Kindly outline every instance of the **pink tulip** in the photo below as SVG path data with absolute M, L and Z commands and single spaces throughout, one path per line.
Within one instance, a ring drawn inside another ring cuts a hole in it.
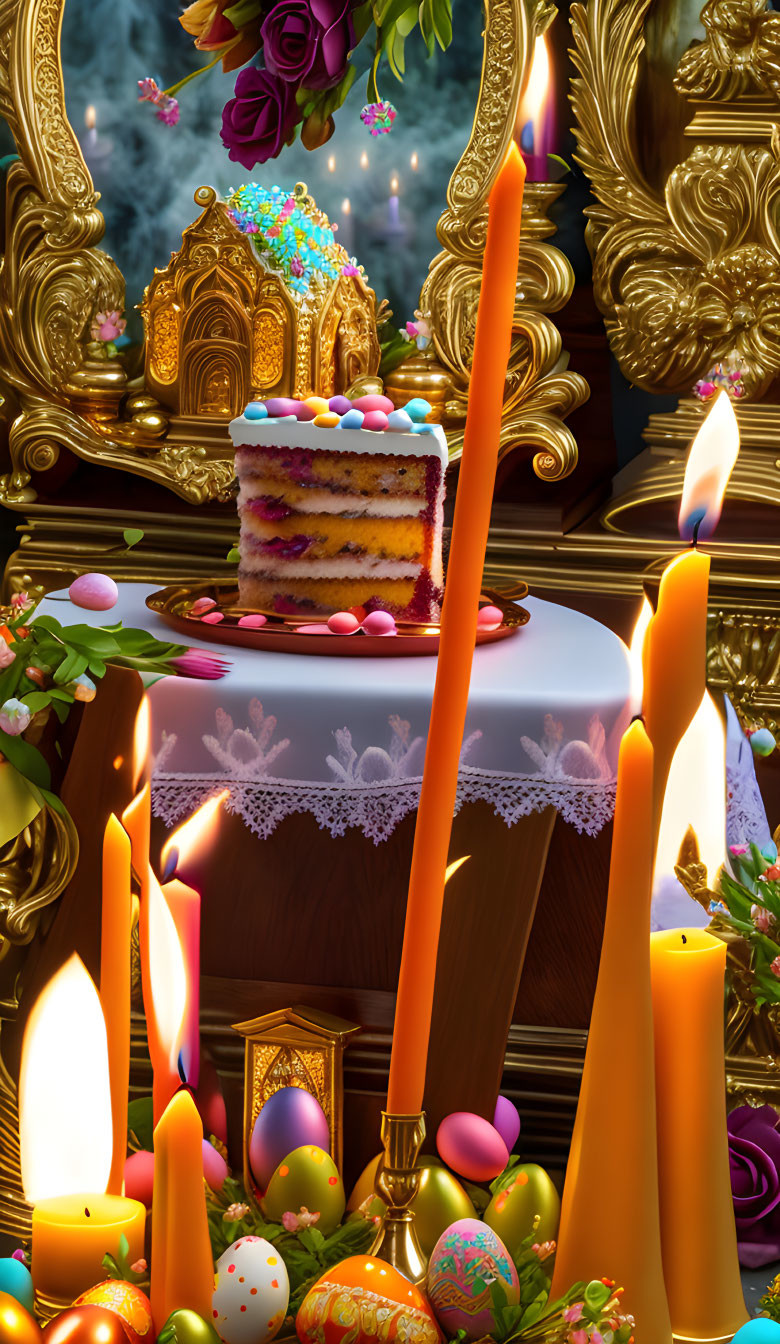
M 186 676 L 191 678 L 209 680 L 219 679 L 227 673 L 229 664 L 204 650 L 189 649 L 183 654 L 179 655 L 171 660 L 171 665 L 178 675 Z
M 3 637 L 0 635 L 0 669 L 8 667 L 15 661 L 16 655 L 14 651 L 9 646 Z

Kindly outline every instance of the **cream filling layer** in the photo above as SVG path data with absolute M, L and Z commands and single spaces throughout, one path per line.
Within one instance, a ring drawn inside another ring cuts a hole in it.
M 285 488 L 280 496 L 279 483 L 258 478 L 243 478 L 237 499 L 239 513 L 250 500 L 261 497 L 281 498 L 291 508 L 291 512 L 305 514 L 326 513 L 338 516 L 349 515 L 380 518 L 418 517 L 427 507 L 425 499 L 418 496 L 379 496 L 369 497 L 361 495 L 336 494 L 331 491 L 312 487 L 302 488 L 298 486 L 288 499 L 288 493 Z
M 447 439 L 441 425 L 430 425 L 430 430 L 420 434 L 336 428 L 330 429 L 315 426 L 310 422 L 300 422 L 292 417 L 249 420 L 243 415 L 230 422 L 229 429 L 234 448 L 245 446 L 276 446 L 290 448 L 298 447 L 309 450 L 377 455 L 386 454 L 419 458 L 436 456 L 445 468 L 448 461 Z
M 369 580 L 373 578 L 398 579 L 416 579 L 423 567 L 418 563 L 407 561 L 390 561 L 373 556 L 323 558 L 307 561 L 303 558 L 291 559 L 269 555 L 261 555 L 251 550 L 241 550 L 240 569 L 245 573 L 303 580 L 349 578 Z

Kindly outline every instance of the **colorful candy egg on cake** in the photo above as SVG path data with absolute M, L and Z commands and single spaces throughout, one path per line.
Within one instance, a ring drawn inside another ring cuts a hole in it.
M 214 1327 L 225 1344 L 264 1344 L 278 1333 L 286 1314 L 289 1297 L 289 1280 L 283 1259 L 270 1242 L 261 1237 L 247 1236 L 239 1239 L 223 1253 L 216 1264 L 216 1284 L 212 1301 Z
M 153 1344 L 155 1337 L 150 1300 L 136 1285 L 120 1280 L 107 1280 L 92 1288 L 77 1298 L 73 1306 L 77 1307 L 87 1305 L 100 1307 L 115 1314 L 123 1323 L 129 1344 Z
M 368 1255 L 350 1257 L 327 1270 L 315 1283 L 306 1295 L 296 1318 L 297 1335 L 302 1344 L 373 1344 L 381 1340 L 383 1344 L 412 1344 L 442 1344 L 442 1335 L 426 1301 L 420 1290 L 391 1266 Z
M 249 1148 L 249 1161 L 253 1176 L 261 1190 L 265 1190 L 276 1169 L 289 1153 L 303 1145 L 314 1145 L 326 1152 L 330 1151 L 330 1133 L 327 1119 L 317 1099 L 310 1093 L 299 1087 L 290 1086 L 280 1089 L 269 1098 L 257 1116 L 252 1133 Z
M 317 1229 L 326 1236 L 333 1232 L 343 1219 L 346 1201 L 342 1180 L 331 1156 L 316 1145 L 304 1145 L 289 1153 L 273 1174 L 263 1199 L 263 1207 L 267 1218 L 274 1222 L 281 1222 L 285 1212 L 297 1213 L 303 1206 L 311 1212 L 318 1212 Z
M 427 1259 L 444 1230 L 459 1219 L 477 1217 L 474 1205 L 459 1181 L 435 1156 L 425 1155 L 419 1159 L 418 1165 L 421 1169 L 420 1184 L 412 1206 L 415 1218 L 415 1230 L 422 1250 Z M 373 1194 L 375 1177 L 380 1160 L 378 1156 L 370 1162 L 358 1180 L 349 1201 L 350 1211 L 360 1210 L 364 1217 L 380 1219 L 386 1206 L 379 1196 Z
M 478 1340 L 495 1329 L 490 1283 L 499 1282 L 505 1291 L 508 1305 L 516 1305 L 519 1300 L 519 1282 L 516 1268 L 505 1247 L 494 1231 L 477 1219 L 467 1218 L 454 1223 L 441 1236 L 434 1249 L 429 1262 L 427 1282 L 427 1295 L 439 1322 L 449 1335 L 463 1330 L 469 1340 Z
M 510 1181 L 493 1196 L 484 1214 L 484 1220 L 499 1236 L 512 1255 L 516 1255 L 523 1240 L 532 1232 L 539 1243 L 556 1240 L 560 1216 L 560 1196 L 547 1172 L 536 1164 L 523 1164 L 512 1169 Z M 534 1229 L 534 1222 L 538 1214 L 539 1222 Z

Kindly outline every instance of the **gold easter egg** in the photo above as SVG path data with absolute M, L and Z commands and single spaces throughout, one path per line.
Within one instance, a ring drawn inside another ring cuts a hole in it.
M 542 1167 L 532 1163 L 520 1165 L 512 1169 L 510 1182 L 494 1195 L 484 1214 L 484 1221 L 496 1232 L 512 1257 L 516 1255 L 521 1242 L 533 1231 L 534 1218 L 538 1215 L 540 1221 L 533 1234 L 538 1243 L 556 1239 L 560 1216 L 560 1197 L 550 1177 Z
M 158 1337 L 158 1344 L 222 1344 L 220 1337 L 211 1324 L 205 1321 L 196 1313 L 190 1309 L 178 1309 L 170 1315 Z
M 424 1155 L 419 1160 L 421 1175 L 419 1190 L 411 1207 L 415 1216 L 415 1228 L 424 1256 L 429 1257 L 440 1236 L 451 1224 L 464 1218 L 477 1218 L 474 1205 L 460 1182 L 434 1155 Z M 385 1206 L 379 1196 L 373 1194 L 374 1181 L 380 1160 L 378 1156 L 369 1163 L 359 1178 L 350 1198 L 348 1207 L 352 1212 L 360 1209 L 364 1216 L 381 1219 Z
M 3 1344 L 41 1344 L 42 1334 L 39 1325 L 18 1301 L 8 1293 L 0 1292 L 0 1339 Z
M 263 1207 L 266 1217 L 275 1222 L 281 1222 L 285 1212 L 299 1214 L 302 1208 L 309 1213 L 317 1212 L 320 1216 L 316 1223 L 317 1229 L 327 1236 L 340 1224 L 345 1210 L 345 1195 L 342 1181 L 333 1159 L 322 1149 L 313 1145 L 304 1145 L 292 1151 L 276 1169 L 271 1178 L 263 1200 Z

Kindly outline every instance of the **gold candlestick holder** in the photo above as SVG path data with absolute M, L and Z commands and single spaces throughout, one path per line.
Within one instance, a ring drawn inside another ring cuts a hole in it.
M 421 1171 L 416 1164 L 426 1132 L 424 1113 L 406 1115 L 383 1112 L 380 1132 L 384 1151 L 376 1176 L 375 1191 L 387 1206 L 370 1254 L 388 1263 L 416 1285 L 425 1279 L 427 1271 L 427 1259 L 420 1246 L 414 1226 L 414 1213 L 411 1207 L 420 1185 Z

